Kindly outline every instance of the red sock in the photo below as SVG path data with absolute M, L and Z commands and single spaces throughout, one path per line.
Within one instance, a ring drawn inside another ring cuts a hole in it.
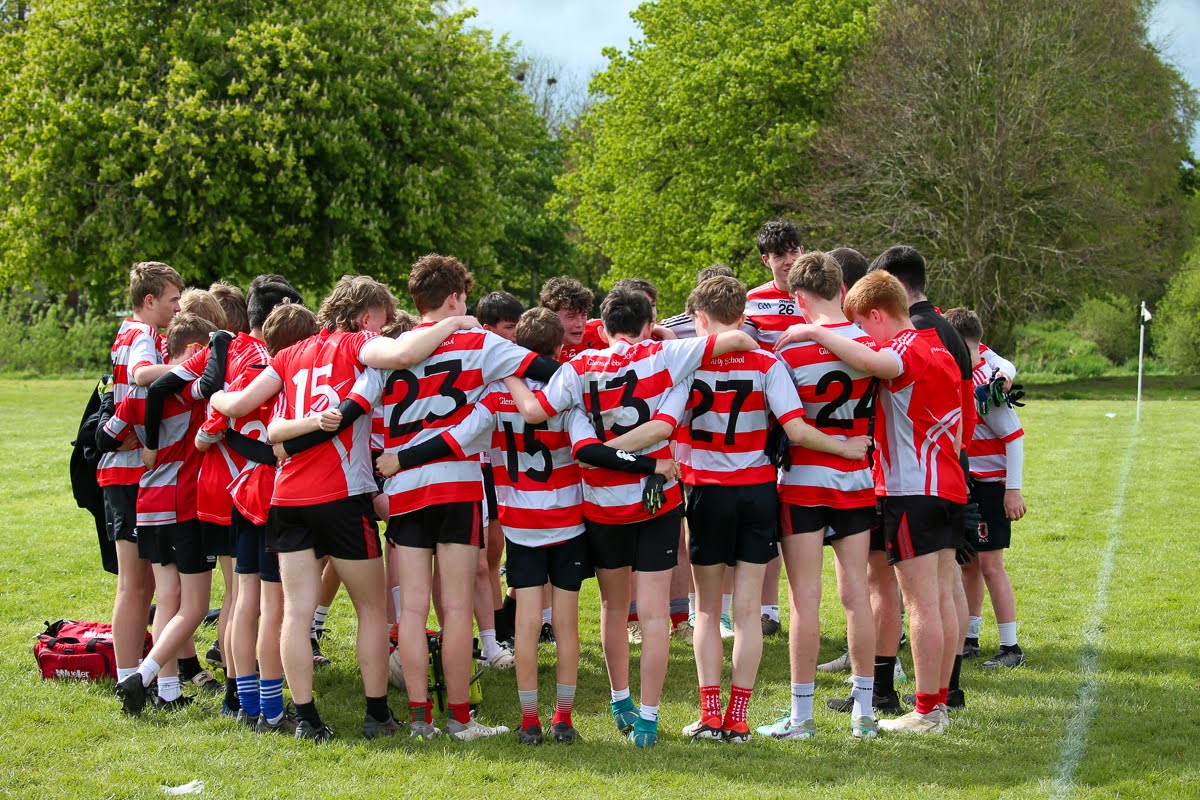
M 470 710 L 469 703 L 449 703 L 448 707 L 454 720 L 462 724 L 468 724 L 470 721 Z
M 552 720 L 552 724 L 564 723 L 568 726 L 573 727 L 571 712 L 569 708 L 565 710 L 558 708 L 556 710 Z
M 556 724 L 561 722 L 573 728 L 572 719 L 572 711 L 575 689 L 574 685 L 564 686 L 560 684 L 558 687 L 558 692 L 556 696 L 556 708 L 552 724 Z
M 673 629 L 677 627 L 688 620 L 688 612 L 676 612 L 669 615 L 671 623 Z
M 927 714 L 933 711 L 939 701 L 940 693 L 923 693 L 917 692 L 915 696 L 916 700 L 916 712 L 922 714 Z
M 949 687 L 944 687 L 940 689 L 938 696 L 938 700 L 939 704 L 948 704 L 948 695 Z
M 729 704 L 726 711 L 722 727 L 731 728 L 734 723 L 745 723 L 747 718 L 748 705 L 754 689 L 735 686 L 731 686 L 731 692 Z
M 630 613 L 627 618 L 627 622 L 631 622 L 638 621 L 638 615 L 635 613 Z
M 433 720 L 431 712 L 432 706 L 431 702 L 427 701 L 425 702 L 410 702 L 410 718 L 413 723 L 419 721 L 429 723 Z
M 701 686 L 699 689 L 701 701 L 701 718 L 716 717 L 720 717 L 721 713 L 721 690 L 720 686 Z

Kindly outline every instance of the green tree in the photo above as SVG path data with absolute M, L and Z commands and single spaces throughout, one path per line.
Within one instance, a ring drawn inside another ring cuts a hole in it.
M 624 54 L 608 49 L 609 67 L 591 83 L 597 101 L 585 115 L 573 154 L 573 167 L 560 182 L 559 207 L 567 209 L 586 235 L 612 260 L 611 278 L 643 274 L 659 283 L 663 308 L 677 306 L 694 281 L 695 271 L 718 260 L 734 264 L 757 259 L 753 237 L 760 224 L 779 213 L 805 162 L 805 146 L 830 108 L 847 58 L 861 42 L 867 29 L 866 0 L 744 0 L 734 3 L 717 0 L 662 0 L 641 5 L 633 14 L 645 37 Z
M 1195 117 L 1194 95 L 1147 41 L 1143 3 L 1132 0 L 1009 0 L 927 0 L 879 3 L 872 40 L 854 62 L 833 123 L 821 133 L 815 181 L 792 198 L 835 241 L 846 241 L 869 254 L 901 241 L 924 252 L 931 269 L 931 296 L 944 306 L 965 302 L 981 314 L 991 342 L 1006 342 L 1014 324 L 1044 309 L 1071 305 L 1104 292 L 1155 297 L 1180 261 L 1190 239 L 1187 155 L 1187 134 Z
M 17 33 L 0 38 L 0 277 L 13 282 L 38 276 L 52 287 L 119 287 L 130 262 L 145 258 L 166 259 L 194 282 L 274 270 L 310 286 L 325 285 L 342 272 L 357 271 L 397 280 L 416 256 L 434 250 L 456 254 L 487 279 L 500 275 L 499 243 L 537 237 L 511 209 L 539 204 L 517 175 L 525 159 L 540 152 L 550 137 L 511 75 L 513 53 L 492 43 L 489 33 L 464 27 L 470 12 L 440 13 L 435 3 L 226 0 L 168 3 L 122 0 L 82 4 L 45 0 Z

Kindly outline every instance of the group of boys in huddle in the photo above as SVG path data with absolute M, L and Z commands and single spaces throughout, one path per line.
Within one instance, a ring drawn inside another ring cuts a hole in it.
M 957 681 L 963 655 L 976 655 L 985 585 L 999 622 L 1001 651 L 984 666 L 1020 665 L 1012 590 L 1002 563 L 1011 521 L 1023 516 L 1021 430 L 1007 393 L 1016 369 L 984 346 L 978 317 L 962 308 L 939 315 L 925 297 L 925 262 L 912 247 L 892 247 L 870 265 L 854 250 L 804 253 L 794 224 L 779 219 L 763 226 L 757 244 L 773 280 L 750 291 L 723 265 L 702 270 L 683 314 L 657 324 L 656 289 L 647 280 L 618 280 L 591 322 L 592 292 L 571 277 L 548 280 L 537 307 L 525 310 L 511 294 L 491 293 L 470 316 L 471 273 L 455 258 L 430 253 L 413 263 L 406 285 L 418 317 L 405 313 L 387 286 L 366 276 L 344 276 L 314 315 L 282 276 L 262 275 L 246 293 L 224 284 L 185 292 L 179 273 L 161 262 L 139 262 L 130 273 L 132 312 L 114 342 L 110 415 L 97 432 L 108 534 L 116 543 L 119 572 L 113 615 L 119 698 L 126 712 L 187 704 L 179 680 L 220 688 L 196 658 L 193 637 L 208 608 L 213 567 L 221 565 L 226 587 L 214 660 L 227 673 L 223 711 L 254 729 L 323 742 L 335 735 L 316 707 L 312 686 L 325 616 L 340 583 L 355 607 L 366 738 L 393 735 L 405 728 L 388 707 L 389 660 L 403 679 L 411 737 L 471 740 L 510 731 L 480 722 L 470 707 L 473 616 L 478 620 L 483 664 L 516 668 L 523 744 L 576 741 L 572 715 L 579 658 L 579 590 L 595 576 L 601 597 L 600 628 L 615 726 L 639 748 L 655 745 L 672 628 L 693 640 L 701 711 L 684 736 L 739 743 L 752 739 L 747 716 L 766 635 L 777 631 L 780 563 L 788 569 L 791 712 L 756 732 L 778 739 L 811 739 L 823 547 L 830 544 L 847 619 L 851 696 L 829 705 L 850 715 L 852 736 L 871 739 L 882 730 L 940 733 L 964 698 Z M 448 718 L 434 725 L 427 674 L 431 604 L 440 628 Z M 549 733 L 543 733 L 537 692 L 538 640 L 555 642 L 558 684 Z M 916 686 L 908 714 L 892 683 L 902 631 L 901 600 L 908 613 Z M 630 694 L 630 608 L 636 597 L 640 703 Z M 679 615 L 673 602 L 684 552 L 690 565 L 688 611 Z M 734 638 L 729 701 L 722 701 L 723 639 Z M 151 596 L 156 596 L 152 650 L 139 661 Z M 499 594 L 501 557 L 514 607 Z M 284 708 L 285 677 L 295 709 Z

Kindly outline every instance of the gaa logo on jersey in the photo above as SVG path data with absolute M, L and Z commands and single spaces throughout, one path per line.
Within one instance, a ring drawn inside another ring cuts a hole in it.
M 978 526 L 977 536 L 980 543 L 987 543 L 989 539 L 987 522 L 981 522 Z

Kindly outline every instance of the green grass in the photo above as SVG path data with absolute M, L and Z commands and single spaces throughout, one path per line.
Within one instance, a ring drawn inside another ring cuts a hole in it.
M 595 582 L 584 589 L 582 660 L 576 722 L 586 740 L 573 747 L 522 748 L 511 738 L 460 745 L 448 742 L 414 744 L 401 737 L 369 744 L 360 737 L 361 695 L 353 664 L 353 613 L 340 596 L 331 616 L 333 666 L 316 677 L 322 711 L 341 736 L 325 746 L 252 735 L 217 715 L 218 700 L 210 698 L 177 716 L 123 717 L 108 685 L 41 681 L 30 648 L 44 621 L 65 617 L 107 619 L 114 580 L 100 570 L 90 519 L 73 505 L 65 475 L 70 442 L 90 381 L 0 382 L 0 503 L 0 666 L 6 679 L 0 698 L 0 794 L 13 797 L 154 797 L 160 785 L 205 780 L 204 798 L 293 797 L 779 797 L 1016 798 L 1039 797 L 1200 797 L 1199 725 L 1194 714 L 1200 647 L 1192 564 L 1200 503 L 1192 489 L 1200 405 L 1150 401 L 1135 439 L 1132 401 L 1031 402 L 1021 413 L 1028 437 L 1026 495 L 1031 514 L 1015 528 L 1016 545 L 1008 557 L 1029 665 L 1013 672 L 991 675 L 968 663 L 962 676 L 969 704 L 944 737 L 853 741 L 845 718 L 824 710 L 824 700 L 845 694 L 840 676 L 820 675 L 817 686 L 819 738 L 803 744 L 757 740 L 744 747 L 691 744 L 677 733 L 696 713 L 695 671 L 689 647 L 673 642 L 659 748 L 643 753 L 622 742 L 611 725 L 598 634 Z M 1108 537 L 1117 536 L 1108 601 L 1093 638 L 1096 662 L 1094 715 L 1086 727 L 1076 784 L 1064 793 L 1055 784 L 1071 718 L 1077 714 L 1083 678 L 1079 670 Z M 786 644 L 769 641 L 751 708 L 751 724 L 762 724 L 788 702 Z M 486 674 L 483 720 L 514 725 L 519 718 L 513 674 Z M 836 655 L 845 627 L 827 563 L 825 579 L 823 659 Z M 542 649 L 542 708 L 553 703 L 552 655 Z M 996 633 L 990 610 L 985 613 L 983 648 L 996 648 Z M 1131 460 L 1122 503 L 1119 483 L 1127 453 Z M 205 649 L 213 634 L 204 628 L 197 639 Z M 404 697 L 393 690 L 392 707 L 403 709 Z

